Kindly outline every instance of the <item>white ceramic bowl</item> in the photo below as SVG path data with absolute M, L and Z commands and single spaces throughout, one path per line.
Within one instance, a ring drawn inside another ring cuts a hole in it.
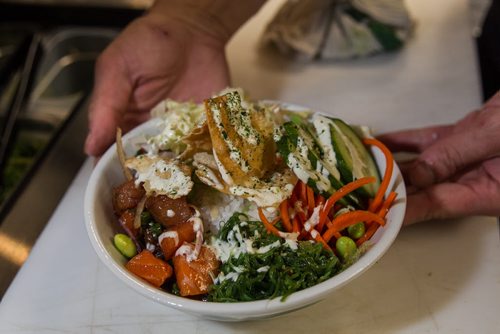
M 117 230 L 117 226 L 111 203 L 111 193 L 113 187 L 123 182 L 124 178 L 116 153 L 115 144 L 101 158 L 93 171 L 86 190 L 84 207 L 86 225 L 91 242 L 97 254 L 107 267 L 122 281 L 141 294 L 155 301 L 170 307 L 208 319 L 226 321 L 237 321 L 268 318 L 309 306 L 322 300 L 331 292 L 343 286 L 365 271 L 379 259 L 388 249 L 396 238 L 403 221 L 406 204 L 406 193 L 404 183 L 399 169 L 395 165 L 393 175 L 389 190 L 395 190 L 399 195 L 387 215 L 387 223 L 385 227 L 380 228 L 371 240 L 374 244 L 358 261 L 344 271 L 322 283 L 304 290 L 292 294 L 283 302 L 279 299 L 233 303 L 216 303 L 197 301 L 173 295 L 152 286 L 126 270 L 124 266 L 126 260 L 114 247 L 112 239 Z M 138 142 L 135 138 L 157 133 L 154 118 L 133 130 L 123 137 L 124 148 L 128 156 L 134 154 L 134 143 Z M 385 168 L 385 159 L 381 152 L 375 149 L 373 153 L 382 175 Z M 304 110 L 304 108 L 292 105 L 286 105 L 289 109 Z

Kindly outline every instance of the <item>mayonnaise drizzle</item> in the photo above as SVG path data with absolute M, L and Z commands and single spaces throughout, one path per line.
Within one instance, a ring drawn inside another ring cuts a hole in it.
M 242 171 L 247 172 L 249 171 L 249 163 L 244 159 L 243 159 L 241 151 L 235 146 L 232 140 L 228 137 L 227 132 L 222 121 L 221 112 L 217 104 L 213 103 L 211 107 L 213 119 L 217 128 L 221 134 L 226 133 L 226 136 L 222 135 L 225 142 L 229 151 L 229 155 L 230 159 L 234 161 L 238 165 Z
M 179 236 L 177 231 L 165 231 L 167 232 L 163 232 L 158 238 L 158 241 L 160 246 L 164 238 L 170 238 L 174 239 L 175 245 L 176 247 L 179 243 Z

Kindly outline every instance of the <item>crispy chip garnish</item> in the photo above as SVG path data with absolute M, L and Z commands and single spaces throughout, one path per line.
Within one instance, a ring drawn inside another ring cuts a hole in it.
M 179 157 L 180 160 L 186 160 L 192 158 L 196 153 L 203 152 L 212 152 L 212 144 L 209 131 L 208 126 L 205 121 L 204 123 L 196 127 L 192 130 L 190 134 L 182 138 L 181 141 L 185 143 L 187 147 L 184 151 Z
M 245 198 L 255 203 L 260 207 L 277 207 L 283 201 L 291 196 L 294 186 L 297 182 L 297 178 L 290 169 L 284 167 L 283 169 L 273 172 L 270 177 L 263 179 L 252 178 L 252 182 L 251 186 L 245 186 L 235 185 L 229 187 L 229 192 L 230 194 Z
M 223 179 L 219 170 L 217 164 L 213 155 L 205 152 L 200 152 L 193 155 L 193 164 L 196 168 L 195 173 L 201 181 L 207 185 L 225 193 L 229 193 L 229 188 L 227 184 Z
M 196 173 L 201 181 L 223 192 L 231 194 L 248 199 L 263 207 L 274 207 L 290 196 L 297 179 L 293 173 L 285 166 L 279 164 L 276 158 L 276 147 L 273 139 L 274 121 L 272 112 L 269 108 L 265 108 L 242 101 L 239 93 L 235 91 L 205 101 L 207 121 L 213 148 L 213 155 L 207 153 L 194 155 Z
M 294 186 L 297 182 L 297 178 L 290 169 L 284 166 L 271 173 L 268 177 L 261 179 L 254 177 L 247 178 L 251 184 L 241 185 L 227 183 L 220 172 L 215 157 L 211 154 L 202 152 L 196 153 L 193 157 L 193 163 L 196 168 L 195 173 L 202 182 L 222 192 L 244 198 L 254 202 L 261 207 L 277 207 L 282 201 L 291 196 Z
M 262 178 L 275 167 L 275 144 L 273 138 L 273 120 L 266 116 L 266 110 L 255 107 L 243 108 L 240 95 L 235 91 L 221 96 L 206 100 L 205 104 L 207 116 L 207 121 L 214 152 L 219 162 L 236 185 L 247 185 L 252 177 Z

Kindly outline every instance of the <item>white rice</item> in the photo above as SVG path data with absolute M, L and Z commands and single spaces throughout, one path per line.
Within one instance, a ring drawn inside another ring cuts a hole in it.
M 205 226 L 205 230 L 208 234 L 213 235 L 217 233 L 222 225 L 224 223 L 236 212 L 244 213 L 252 220 L 260 220 L 258 213 L 257 207 L 254 203 L 243 198 L 225 194 L 214 189 L 212 189 L 204 185 L 196 184 L 193 193 L 190 197 L 189 202 L 197 207 L 199 210 Z M 278 211 L 274 210 L 265 210 L 266 217 L 270 220 L 274 219 Z

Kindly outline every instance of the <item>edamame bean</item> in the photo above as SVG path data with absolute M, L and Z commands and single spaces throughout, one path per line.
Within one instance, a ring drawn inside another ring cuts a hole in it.
M 362 237 L 365 233 L 365 224 L 362 222 L 358 222 L 358 223 L 351 225 L 347 228 L 347 231 L 349 235 L 352 239 L 358 239 Z
M 137 254 L 137 250 L 135 244 L 131 238 L 124 234 L 119 233 L 114 236 L 114 244 L 117 249 L 127 258 L 131 258 Z
M 353 256 L 354 256 L 357 250 L 357 247 L 355 242 L 351 238 L 346 236 L 343 236 L 336 240 L 336 249 L 338 253 L 342 260 L 348 260 Z

